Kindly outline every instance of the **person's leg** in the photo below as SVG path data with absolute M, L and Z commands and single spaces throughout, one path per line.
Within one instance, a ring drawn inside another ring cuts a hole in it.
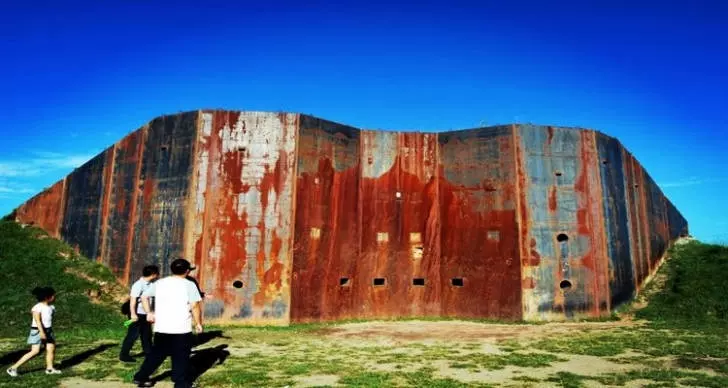
M 35 344 L 31 345 L 31 350 L 23 356 L 9 369 L 13 370 L 16 370 L 25 363 L 40 353 L 40 346 L 41 348 L 40 342 L 39 344 Z
M 152 323 L 148 322 L 145 315 L 139 315 L 139 331 L 141 339 L 142 348 L 145 355 L 150 354 L 152 347 Z
M 55 349 L 55 344 L 53 343 L 47 343 L 46 346 L 46 371 L 57 371 L 54 367 Z
M 140 332 L 140 322 L 138 321 L 132 323 L 128 328 L 127 333 L 122 343 L 121 350 L 120 349 L 119 359 L 123 361 L 131 359 L 130 352 L 132 348 L 134 343 L 139 336 Z
M 171 343 L 169 335 L 161 333 L 155 333 L 152 349 L 150 354 L 146 356 L 138 372 L 134 376 L 134 381 L 141 382 L 148 381 L 150 377 L 163 362 L 169 353 L 169 350 Z
M 171 375 L 175 388 L 188 388 L 190 382 L 188 380 L 189 372 L 188 368 L 193 338 L 192 333 L 183 334 L 175 335 L 175 339 L 171 354 L 172 366 L 172 371 Z

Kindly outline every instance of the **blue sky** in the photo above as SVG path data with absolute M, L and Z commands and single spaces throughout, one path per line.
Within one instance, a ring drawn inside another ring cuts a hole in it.
M 728 152 L 728 2 L 718 1 L 633 2 L 629 1 L 563 1 L 535 2 L 499 0 L 475 5 L 456 1 L 411 5 L 372 1 L 364 3 L 324 2 L 225 5 L 218 1 L 192 2 L 128 1 L 118 6 L 55 1 L 5 5 L 0 44 L 0 118 L 0 214 L 5 214 L 34 193 L 55 182 L 85 160 L 159 114 L 203 108 L 299 111 L 357 126 L 371 128 L 433 130 L 517 122 L 581 126 L 598 129 L 617 137 L 634 153 L 690 223 L 693 234 L 703 240 L 728 242 Z

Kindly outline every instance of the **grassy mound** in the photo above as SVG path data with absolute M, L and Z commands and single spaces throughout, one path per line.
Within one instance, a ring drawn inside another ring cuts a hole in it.
M 43 231 L 37 228 L 29 227 L 24 228 L 14 222 L 0 221 L 0 303 L 3 311 L 3 323 L 0 327 L 0 337 L 11 337 L 26 336 L 31 322 L 30 309 L 36 302 L 30 291 L 37 286 L 51 286 L 57 291 L 56 307 L 57 311 L 54 320 L 54 330 L 67 335 L 85 335 L 92 332 L 102 335 L 108 330 L 118 330 L 124 318 L 119 312 L 118 300 L 123 290 L 117 283 L 111 272 L 105 267 L 76 254 L 70 246 L 58 240 L 51 238 Z
M 723 294 L 728 288 L 728 247 L 724 246 L 691 242 L 686 244 L 673 247 L 670 252 L 671 260 L 667 262 L 661 271 L 666 271 L 666 281 L 664 287 L 656 292 L 649 298 L 648 305 L 637 312 L 637 316 L 657 323 L 661 323 L 693 326 L 698 325 L 723 325 L 728 324 L 728 298 Z

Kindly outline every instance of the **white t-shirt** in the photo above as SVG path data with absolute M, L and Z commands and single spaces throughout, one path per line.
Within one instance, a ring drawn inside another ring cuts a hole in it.
M 46 303 L 39 302 L 31 308 L 31 313 L 40 313 L 42 326 L 45 328 L 52 328 L 52 321 L 55 310 L 55 306 L 46 304 Z M 35 320 L 33 317 L 31 325 L 32 328 L 38 328 Z
M 155 298 L 155 314 L 154 332 L 169 334 L 181 334 L 190 333 L 192 328 L 192 323 L 191 308 L 192 304 L 201 301 L 201 297 L 194 283 L 186 279 L 176 276 L 169 276 L 151 284 L 142 295 Z
M 136 298 L 141 297 L 143 293 L 152 283 L 149 282 L 142 277 L 136 281 L 132 286 L 130 292 L 130 298 Z M 143 307 L 141 301 L 138 301 L 137 306 L 137 314 L 141 314 L 143 315 L 147 314 Z

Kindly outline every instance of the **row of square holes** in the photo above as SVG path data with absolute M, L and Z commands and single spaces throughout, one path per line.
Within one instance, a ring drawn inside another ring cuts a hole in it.
M 454 287 L 464 287 L 464 282 L 463 278 L 451 278 L 451 285 Z M 372 286 L 386 286 L 386 278 L 374 278 L 372 282 Z M 412 283 L 413 286 L 425 286 L 425 278 L 413 278 Z M 350 286 L 350 279 L 343 276 L 340 280 L 340 286 L 345 287 Z M 233 282 L 233 288 L 243 288 L 243 281 L 237 280 Z
M 464 282 L 463 278 L 451 278 L 451 285 L 454 287 L 464 287 Z M 386 278 L 374 278 L 372 282 L 372 286 L 386 286 Z M 412 286 L 425 286 L 425 278 L 412 278 Z M 343 276 L 340 280 L 340 286 L 345 287 L 350 286 L 350 279 Z

